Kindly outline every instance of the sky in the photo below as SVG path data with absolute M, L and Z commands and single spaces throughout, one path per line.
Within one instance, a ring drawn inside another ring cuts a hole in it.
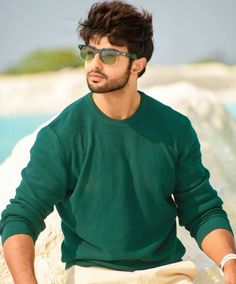
M 155 50 L 151 63 L 156 64 L 169 65 L 182 64 L 207 59 L 218 59 L 231 64 L 236 64 L 236 19 L 235 15 L 236 7 L 236 0 L 230 0 L 129 0 L 128 2 L 138 7 L 149 10 L 153 15 L 154 36 Z M 76 29 L 79 19 L 85 19 L 90 6 L 97 1 L 88 0 L 84 1 L 74 0 L 0 0 L 0 71 L 1 71 L 20 61 L 25 55 L 37 49 L 45 48 L 76 47 L 79 41 L 76 33 Z

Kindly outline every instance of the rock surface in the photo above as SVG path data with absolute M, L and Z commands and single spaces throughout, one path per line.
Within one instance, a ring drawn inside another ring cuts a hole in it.
M 236 185 L 236 181 L 234 177 L 236 162 L 236 123 L 228 114 L 222 102 L 227 96 L 227 101 L 235 99 L 232 95 L 236 89 L 235 70 L 229 70 L 224 67 L 218 67 L 207 72 L 198 66 L 190 70 L 184 66 L 178 68 L 170 68 L 156 72 L 151 68 L 140 83 L 140 88 L 150 95 L 188 116 L 197 132 L 201 142 L 204 162 L 211 173 L 211 181 L 225 201 L 225 207 L 230 217 L 235 231 L 236 225 L 236 214 L 234 207 L 236 200 L 233 190 Z M 45 80 L 42 75 L 34 77 L 14 78 L 8 78 L 9 82 L 0 85 L 0 113 L 10 114 L 15 113 L 36 111 L 39 103 L 45 106 L 45 99 L 48 105 L 42 108 L 53 113 L 57 112 L 86 91 L 86 86 L 80 82 L 83 75 L 80 71 L 64 71 L 49 75 L 48 81 L 42 87 L 41 82 Z M 55 211 L 46 219 L 47 227 L 39 238 L 36 245 L 36 260 L 35 265 L 39 284 L 50 283 L 65 283 L 65 275 L 64 266 L 60 261 L 60 244 L 62 240 L 62 235 L 60 229 L 60 221 Z M 0 167 L 0 180 L 1 188 L 4 188 L 0 211 L 5 207 L 7 200 L 14 195 L 14 191 L 20 180 L 20 170 L 26 165 L 29 158 L 29 150 L 35 139 L 38 129 L 34 133 L 21 140 L 16 146 L 12 154 Z M 179 236 L 187 248 L 186 259 L 192 259 L 197 265 L 200 272 L 195 283 L 199 284 L 224 283 L 216 267 L 200 250 L 186 231 L 179 227 Z M 2 249 L 0 249 L 0 283 L 4 284 L 13 283 L 6 266 L 3 257 Z M 24 101 L 31 97 L 26 111 Z M 60 102 L 55 106 L 54 101 Z M 0 82 L 7 79 L 0 78 Z M 49 96 L 47 101 L 45 95 Z M 6 99 L 6 93 L 9 99 Z

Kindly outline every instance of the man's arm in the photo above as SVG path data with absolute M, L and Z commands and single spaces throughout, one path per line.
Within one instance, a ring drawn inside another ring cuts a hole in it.
M 200 144 L 197 135 L 189 120 L 181 130 L 184 131 L 178 143 L 178 161 L 176 169 L 176 186 L 174 195 L 178 210 L 179 224 L 184 226 L 196 240 L 198 244 L 209 257 L 219 266 L 223 258 L 227 255 L 235 252 L 235 245 L 230 224 L 226 213 L 222 207 L 223 203 L 216 190 L 211 187 L 210 180 L 210 173 L 204 166 L 202 162 Z M 235 260 L 228 260 L 224 267 L 225 280 L 227 284 L 236 284 L 236 277 Z
M 224 256 L 231 253 L 236 253 L 235 242 L 233 237 L 231 233 L 228 231 L 224 229 L 216 229 L 210 233 L 203 239 L 202 244 L 202 250 L 219 266 Z M 226 262 L 224 268 L 224 273 L 225 283 L 230 284 L 236 284 L 236 259 L 231 259 Z
M 30 161 L 27 166 L 22 172 L 22 180 L 19 186 L 16 190 L 15 198 L 11 199 L 5 210 L 1 213 L 0 228 L 0 235 L 2 236 L 3 248 L 6 260 L 10 270 L 16 283 L 32 284 L 36 282 L 34 270 L 34 245 L 39 235 L 45 229 L 45 219 L 53 210 L 55 204 L 64 199 L 67 193 L 68 183 L 67 170 L 68 166 L 64 158 L 65 151 L 54 130 L 47 126 L 39 132 L 35 143 L 31 150 L 31 156 Z
M 3 247 L 4 254 L 6 262 L 12 275 L 15 284 L 36 284 L 37 282 L 35 275 L 34 268 L 34 255 L 35 257 L 34 243 L 32 239 L 29 235 L 23 234 L 18 234 L 10 237 L 4 242 Z

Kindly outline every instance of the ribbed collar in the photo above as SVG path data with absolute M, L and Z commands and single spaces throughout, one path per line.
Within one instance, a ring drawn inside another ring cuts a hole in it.
M 97 106 L 94 101 L 92 96 L 92 92 L 91 92 L 86 95 L 86 100 L 90 108 L 98 118 L 102 119 L 105 123 L 108 123 L 115 126 L 120 126 L 124 127 L 136 122 L 138 120 L 142 113 L 144 109 L 146 100 L 146 96 L 143 92 L 139 91 L 139 93 L 141 97 L 140 104 L 138 108 L 135 113 L 131 116 L 125 119 L 114 119 L 108 116 L 101 111 Z

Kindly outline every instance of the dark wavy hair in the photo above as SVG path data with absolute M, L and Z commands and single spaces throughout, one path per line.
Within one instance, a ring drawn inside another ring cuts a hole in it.
M 140 11 L 135 7 L 123 1 L 117 0 L 112 1 L 104 1 L 93 4 L 89 12 L 86 20 L 80 21 L 77 30 L 80 36 L 87 45 L 94 36 L 102 37 L 107 36 L 110 43 L 119 46 L 127 46 L 129 52 L 136 54 L 138 58 L 145 57 L 148 62 L 151 58 L 153 51 L 153 38 L 152 15 L 144 9 Z M 139 73 L 139 77 L 145 72 L 145 68 Z

